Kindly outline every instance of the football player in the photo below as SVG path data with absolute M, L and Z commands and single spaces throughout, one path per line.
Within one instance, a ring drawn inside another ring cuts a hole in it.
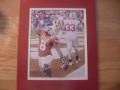
M 75 13 L 75 12 L 66 11 L 65 14 L 65 15 L 64 19 L 60 21 L 61 26 L 62 28 L 61 27 L 61 32 L 59 33 L 61 37 L 65 38 L 67 45 L 67 52 L 69 61 L 69 65 L 73 65 L 72 54 L 73 56 L 72 51 L 72 47 L 74 49 L 75 53 L 75 59 L 76 57 L 75 63 L 79 63 L 80 59 L 78 47 L 79 44 L 78 39 L 77 33 L 79 24 L 80 24 L 80 21 L 75 18 L 77 17 Z
M 62 53 L 58 46 L 57 45 L 57 38 L 54 34 L 54 32 L 50 27 L 46 28 L 40 28 L 40 27 L 36 25 L 34 29 L 36 29 L 34 30 L 38 33 L 39 37 L 39 66 L 42 67 L 42 71 L 45 73 L 46 73 L 47 76 L 51 77 L 52 75 L 51 69 L 50 65 L 53 59 L 51 51 L 52 48 L 54 47 L 57 51 L 59 55 L 61 60 L 63 61 L 61 62 L 65 62 L 65 58 L 64 58 Z M 62 66 L 62 69 L 67 69 L 68 65 L 64 63 Z

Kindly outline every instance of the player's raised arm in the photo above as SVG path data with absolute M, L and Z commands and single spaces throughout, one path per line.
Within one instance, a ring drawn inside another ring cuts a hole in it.
M 60 28 L 63 32 L 65 30 L 65 26 L 63 20 L 60 20 L 59 22 Z

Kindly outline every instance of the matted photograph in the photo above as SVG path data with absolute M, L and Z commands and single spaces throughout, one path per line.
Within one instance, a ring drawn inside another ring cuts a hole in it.
M 30 8 L 29 15 L 29 33 L 28 60 L 28 80 L 88 80 L 88 65 L 87 50 L 88 52 L 87 45 L 87 32 L 86 9 L 84 8 Z

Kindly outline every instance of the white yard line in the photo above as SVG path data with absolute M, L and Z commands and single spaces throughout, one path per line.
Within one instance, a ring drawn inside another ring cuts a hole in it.
M 71 77 L 73 78 L 76 77 L 74 78 L 78 77 L 83 78 L 81 79 L 85 78 L 85 65 L 82 66 L 76 70 L 66 76 L 67 77 Z

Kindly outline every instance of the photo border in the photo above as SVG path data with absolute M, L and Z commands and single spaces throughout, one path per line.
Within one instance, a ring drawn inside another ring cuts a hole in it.
M 28 58 L 27 63 L 28 61 L 28 67 L 27 72 L 28 70 L 27 75 L 27 80 L 88 80 L 88 55 L 87 40 L 87 21 L 86 12 L 86 8 L 30 8 L 29 13 L 29 33 L 28 38 L 29 36 L 28 41 Z M 30 77 L 30 43 L 31 29 L 31 11 L 33 10 L 84 10 L 84 23 L 85 21 L 84 28 L 84 39 L 85 43 L 84 41 L 85 45 L 85 76 L 83 77 L 73 77 L 75 78 L 71 77 L 56 77 L 58 78 L 54 77 L 44 77 L 46 78 L 42 77 Z

